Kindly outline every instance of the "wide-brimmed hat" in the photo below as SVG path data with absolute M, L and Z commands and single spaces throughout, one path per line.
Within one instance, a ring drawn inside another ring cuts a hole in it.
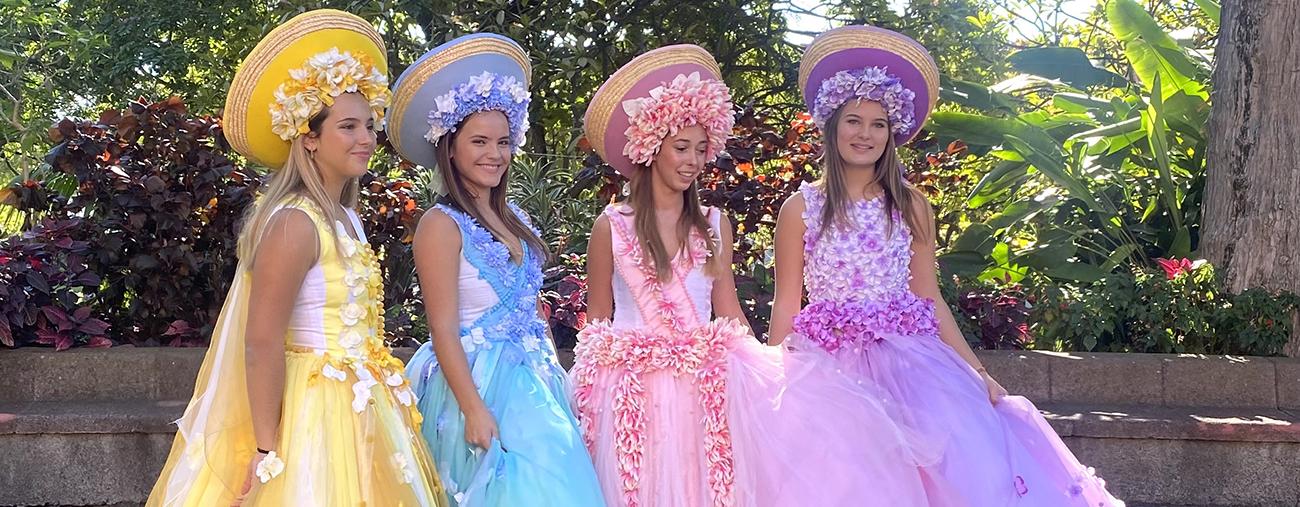
M 226 98 L 222 122 L 225 136 L 235 150 L 257 163 L 274 170 L 284 166 L 293 139 L 307 132 L 307 122 L 342 93 L 359 92 L 367 99 L 375 116 L 376 128 L 381 129 L 384 112 L 389 100 L 386 53 L 382 38 L 366 20 L 348 13 L 330 9 L 320 9 L 298 15 L 269 32 L 246 57 L 236 71 Z
M 824 127 L 831 114 L 849 100 L 862 98 L 879 102 L 886 108 L 897 144 L 903 144 L 915 137 L 934 108 L 939 94 L 939 70 L 927 50 L 913 39 L 899 33 L 878 27 L 856 25 L 833 29 L 823 33 L 813 40 L 805 50 L 799 70 L 799 86 L 808 109 L 819 127 Z
M 623 175 L 629 177 L 654 158 L 664 138 L 687 126 L 702 125 L 710 138 L 708 158 L 712 160 L 721 151 L 734 123 L 734 113 L 729 91 L 720 78 L 720 68 L 712 55 L 699 46 L 684 44 L 658 48 L 634 58 L 609 77 L 593 96 L 584 117 L 584 128 L 587 139 L 600 157 Z
M 412 162 L 428 168 L 436 167 L 435 143 L 445 135 L 454 131 L 465 118 L 478 111 L 499 110 L 507 117 L 513 143 L 517 149 L 523 144 L 528 126 L 529 86 L 531 67 L 528 56 L 521 46 L 511 39 L 497 34 L 478 33 L 463 36 L 430 50 L 404 71 L 394 86 L 394 100 L 389 116 L 389 140 L 401 155 Z

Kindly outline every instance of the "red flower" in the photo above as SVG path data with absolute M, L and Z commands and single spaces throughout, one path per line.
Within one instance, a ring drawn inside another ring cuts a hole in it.
M 1172 280 L 1183 274 L 1191 271 L 1192 267 L 1192 263 L 1188 258 L 1178 259 L 1171 259 L 1157 258 L 1156 262 L 1165 272 L 1167 279 Z

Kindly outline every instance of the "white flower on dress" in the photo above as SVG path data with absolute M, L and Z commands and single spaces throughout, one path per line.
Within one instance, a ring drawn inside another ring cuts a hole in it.
M 484 349 L 491 348 L 488 344 L 482 328 L 477 327 L 470 329 L 470 334 L 461 337 L 461 341 L 463 348 L 466 353 L 472 352 L 481 348 Z
M 456 504 L 461 504 L 464 502 L 465 498 L 465 493 L 461 492 L 454 494 L 454 500 L 458 503 Z
M 408 387 L 399 387 L 394 392 L 400 404 L 404 406 L 411 406 L 415 399 L 413 391 Z
M 330 363 L 326 363 L 322 369 L 322 374 L 327 378 L 333 379 L 337 381 L 346 381 L 346 372 L 343 371 L 336 368 Z
M 359 413 L 363 412 L 367 407 L 372 398 L 372 393 L 371 388 L 379 383 L 372 379 L 358 380 L 353 384 L 352 389 L 354 393 L 354 398 L 352 404 L 354 412 Z
M 366 317 L 367 313 L 366 308 L 356 303 L 349 303 L 341 309 L 341 318 L 345 326 L 349 326 L 349 327 L 357 325 L 360 320 Z
M 409 461 L 406 456 L 400 453 L 395 453 L 393 456 L 393 461 L 398 471 L 403 484 L 409 484 L 415 480 L 415 473 L 411 469 Z
M 526 351 L 530 352 L 534 352 L 540 350 L 541 341 L 538 337 L 531 335 L 523 337 L 522 343 Z
M 339 345 L 346 349 L 353 349 L 359 347 L 363 342 L 363 338 L 361 334 L 354 329 L 350 329 L 345 331 L 340 339 Z
M 401 373 L 394 372 L 386 377 L 385 381 L 386 385 L 392 387 L 396 387 L 400 386 L 404 383 L 405 379 Z
M 271 451 L 260 461 L 256 467 L 255 472 L 261 483 L 266 483 L 283 472 L 285 465 L 283 461 L 277 455 L 275 451 Z

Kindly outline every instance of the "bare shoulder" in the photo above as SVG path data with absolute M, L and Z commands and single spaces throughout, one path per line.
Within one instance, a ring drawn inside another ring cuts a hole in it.
M 453 218 L 441 209 L 433 208 L 425 212 L 420 219 L 415 232 L 415 243 L 437 242 L 443 244 L 453 244 L 459 249 L 461 238 L 459 227 Z

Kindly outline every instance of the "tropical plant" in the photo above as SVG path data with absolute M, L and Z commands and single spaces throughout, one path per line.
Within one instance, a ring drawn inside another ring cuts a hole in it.
M 1187 256 L 1196 247 L 1204 177 L 1205 129 L 1209 108 L 1209 62 L 1180 46 L 1133 0 L 1114 0 L 1107 5 L 1107 17 L 1129 63 L 1130 77 L 1095 66 L 1081 49 L 1068 47 L 1030 48 L 1010 55 L 1011 67 L 1023 73 L 991 88 L 968 82 L 948 81 L 943 96 L 956 104 L 979 111 L 946 110 L 935 114 L 931 127 L 940 140 L 961 139 L 971 148 L 972 157 L 984 154 L 997 162 L 977 183 L 966 201 L 970 209 L 990 209 L 987 220 L 970 224 L 940 260 L 946 272 L 990 280 L 1020 281 L 1031 273 L 1060 280 L 1095 281 L 1119 267 L 1134 268 L 1150 266 L 1150 258 Z

